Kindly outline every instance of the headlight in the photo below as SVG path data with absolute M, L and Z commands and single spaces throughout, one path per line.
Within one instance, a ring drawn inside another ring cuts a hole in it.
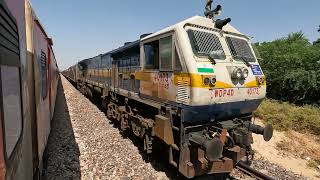
M 242 70 L 239 68 L 235 67 L 232 73 L 232 78 L 236 79 L 240 79 L 242 76 Z
M 203 81 L 204 85 L 209 85 L 211 81 L 210 78 L 206 77 L 206 79 L 205 77 Z
M 242 78 L 246 79 L 249 75 L 249 73 L 248 69 L 244 68 L 242 71 Z

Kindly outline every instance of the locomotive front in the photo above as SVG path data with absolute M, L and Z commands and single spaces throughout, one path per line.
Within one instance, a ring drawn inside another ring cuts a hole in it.
M 266 82 L 265 77 L 257 59 L 258 59 L 248 37 L 242 34 L 229 24 L 232 19 L 216 20 L 213 18 L 222 7 L 218 5 L 215 10 L 206 11 L 206 17 L 196 16 L 178 24 L 175 28 L 177 41 L 188 73 L 175 74 L 175 82 L 177 85 L 177 100 L 179 97 L 179 81 L 187 81 L 181 84 L 188 84 L 189 96 L 189 101 L 182 103 L 182 125 L 185 131 L 181 138 L 180 160 L 179 171 L 187 177 L 192 177 L 196 175 L 216 173 L 228 173 L 234 168 L 239 161 L 254 154 L 250 146 L 253 142 L 252 133 L 261 134 L 266 142 L 271 139 L 273 132 L 272 126 L 268 125 L 264 127 L 257 125 L 251 123 L 252 114 L 258 107 L 266 95 Z
M 225 120 L 250 115 L 259 105 L 266 95 L 266 84 L 265 77 L 257 60 L 256 56 L 248 38 L 239 32 L 229 24 L 219 27 L 218 23 L 225 23 L 229 20 L 213 21 L 210 19 L 202 17 L 194 17 L 180 29 L 180 43 L 185 59 L 185 63 L 189 72 L 190 82 L 190 101 L 186 108 L 189 113 L 185 121 L 195 122 L 193 121 L 206 121 Z

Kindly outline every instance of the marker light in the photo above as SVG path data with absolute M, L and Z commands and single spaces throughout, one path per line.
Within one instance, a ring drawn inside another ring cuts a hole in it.
M 212 80 L 210 81 L 211 85 L 215 85 L 216 81 L 216 78 L 214 77 L 210 79 Z
M 205 77 L 203 81 L 204 85 L 209 85 L 211 81 L 207 76 L 206 79 Z
M 263 85 L 265 82 L 265 77 L 263 76 L 257 76 L 256 78 L 258 85 Z

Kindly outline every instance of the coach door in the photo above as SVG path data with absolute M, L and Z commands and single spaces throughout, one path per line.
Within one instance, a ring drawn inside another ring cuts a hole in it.
M 119 83 L 118 68 L 118 61 L 112 61 L 112 71 L 111 69 L 112 75 L 112 86 L 114 89 L 114 90 L 118 91 L 119 89 Z
M 0 73 L 0 179 L 5 179 L 5 177 L 14 177 L 14 174 L 17 170 L 19 165 L 21 165 L 22 144 L 23 132 L 23 115 L 21 77 L 20 53 L 19 34 L 17 23 L 15 18 L 12 16 L 3 0 L 0 0 Z M 19 3 L 14 5 L 19 6 Z

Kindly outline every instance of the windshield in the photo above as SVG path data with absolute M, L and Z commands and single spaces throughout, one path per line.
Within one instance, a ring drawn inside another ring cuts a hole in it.
M 226 39 L 227 43 L 232 55 L 236 60 L 240 60 L 242 61 L 244 60 L 248 62 L 255 62 L 256 60 L 252 51 L 250 47 L 250 46 L 247 41 L 242 39 L 231 37 L 226 37 Z
M 188 29 L 187 32 L 192 46 L 194 53 L 198 56 L 210 56 L 215 58 L 216 59 L 225 59 L 226 57 L 224 52 L 220 41 L 217 35 L 210 33 L 202 31 Z

